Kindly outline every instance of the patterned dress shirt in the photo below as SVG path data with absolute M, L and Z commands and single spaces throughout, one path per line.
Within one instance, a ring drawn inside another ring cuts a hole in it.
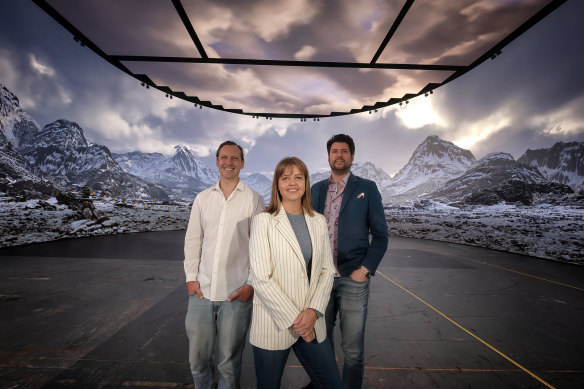
M 337 183 L 333 182 L 329 176 L 329 185 L 325 203 L 324 214 L 328 225 L 329 239 L 333 256 L 333 260 L 335 267 L 335 277 L 339 277 L 341 276 L 338 270 L 337 264 L 338 252 L 338 221 L 343 195 L 350 173 L 349 173 Z

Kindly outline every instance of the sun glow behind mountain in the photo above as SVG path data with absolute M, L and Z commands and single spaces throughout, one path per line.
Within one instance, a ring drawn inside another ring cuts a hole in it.
M 413 99 L 406 105 L 395 109 L 396 115 L 402 122 L 404 126 L 410 129 L 414 129 L 421 128 L 428 125 L 436 125 L 440 127 L 444 127 L 444 121 L 434 107 L 430 99 L 423 97 L 418 97 L 420 98 Z

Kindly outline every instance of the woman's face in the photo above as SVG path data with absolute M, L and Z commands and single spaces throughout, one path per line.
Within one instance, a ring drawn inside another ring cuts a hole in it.
M 300 201 L 305 192 L 305 177 L 301 170 L 295 165 L 287 167 L 278 180 L 278 189 L 283 203 L 290 202 Z

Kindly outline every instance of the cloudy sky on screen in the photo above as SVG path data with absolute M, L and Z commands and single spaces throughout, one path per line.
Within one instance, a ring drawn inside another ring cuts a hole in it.
M 162 92 L 141 87 L 138 81 L 117 69 L 87 48 L 74 41 L 69 33 L 31 1 L 4 0 L 0 17 L 0 82 L 19 97 L 21 106 L 35 118 L 41 126 L 62 118 L 77 122 L 84 130 L 89 141 L 107 146 L 117 153 L 133 151 L 171 153 L 175 144 L 189 145 L 205 163 L 213 167 L 215 148 L 225 139 L 237 140 L 247 151 L 245 172 L 262 172 L 270 175 L 277 161 L 286 156 L 299 156 L 313 172 L 327 169 L 326 141 L 332 134 L 343 132 L 351 135 L 356 141 L 356 161 L 369 161 L 393 175 L 406 163 L 417 145 L 430 135 L 437 135 L 471 151 L 478 159 L 494 151 L 507 152 L 517 158 L 528 149 L 547 148 L 559 141 L 584 141 L 584 28 L 579 19 L 584 13 L 584 1 L 570 0 L 505 48 L 501 56 L 485 62 L 465 75 L 438 89 L 431 96 L 412 99 L 406 108 L 391 106 L 372 114 L 366 113 L 302 122 L 296 119 L 258 119 L 205 108 L 200 109 L 185 101 L 165 98 Z M 392 2 L 371 1 L 372 7 L 328 8 L 325 14 L 299 0 L 279 17 L 280 23 L 270 23 L 273 12 L 267 4 L 255 9 L 244 8 L 229 16 L 211 5 L 192 19 L 210 57 L 252 58 L 368 62 L 386 31 L 384 18 L 395 18 L 390 12 L 383 12 L 384 17 L 366 10 Z M 213 64 L 213 78 L 203 78 L 208 84 L 197 86 L 197 95 L 202 98 L 208 93 L 213 101 L 236 109 L 236 96 L 245 98 L 245 104 L 258 110 L 264 105 L 282 101 L 282 107 L 308 112 L 312 109 L 341 110 L 346 106 L 357 107 L 393 96 L 388 88 L 404 87 L 416 92 L 427 83 L 426 76 L 383 74 L 373 77 L 367 74 L 357 79 L 343 72 L 327 77 L 300 69 L 272 69 L 260 75 L 239 68 L 235 77 Z M 466 52 L 464 43 L 454 44 L 449 51 L 434 53 L 431 38 L 435 34 L 433 20 L 426 16 L 426 28 L 403 27 L 403 35 L 394 37 L 398 43 L 380 57 L 381 62 L 396 58 L 403 62 L 464 63 Z M 180 30 L 154 37 L 164 19 L 162 14 L 160 19 L 149 18 L 154 41 L 161 42 L 161 55 L 195 56 Z M 128 41 L 105 40 L 132 54 L 143 54 L 128 30 Z M 339 79 L 352 84 L 353 95 L 344 95 L 334 82 Z M 112 12 L 111 24 L 123 29 L 123 15 Z M 100 29 L 89 24 L 91 19 L 78 12 L 75 17 L 90 28 Z M 298 11 L 307 22 L 301 27 L 291 21 L 298 20 Z M 222 29 L 205 26 L 209 19 Z M 410 37 L 424 43 L 414 47 Z M 364 39 L 364 30 L 375 39 Z M 187 13 L 195 14 L 184 1 Z M 478 19 L 474 28 L 482 28 Z M 484 5 L 498 2 L 476 2 Z M 278 84 L 279 78 L 288 82 Z

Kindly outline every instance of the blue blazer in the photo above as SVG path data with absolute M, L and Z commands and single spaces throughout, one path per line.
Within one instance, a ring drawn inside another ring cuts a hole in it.
M 375 182 L 356 176 L 351 173 L 344 191 L 341 206 L 338 223 L 338 248 L 337 267 L 343 277 L 347 277 L 361 265 L 366 267 L 374 275 L 377 268 L 387 249 L 388 243 L 388 230 L 380 194 Z M 311 189 L 312 204 L 314 209 L 322 214 L 324 210 L 329 181 L 326 179 L 313 185 Z M 369 232 L 373 239 L 369 243 Z

